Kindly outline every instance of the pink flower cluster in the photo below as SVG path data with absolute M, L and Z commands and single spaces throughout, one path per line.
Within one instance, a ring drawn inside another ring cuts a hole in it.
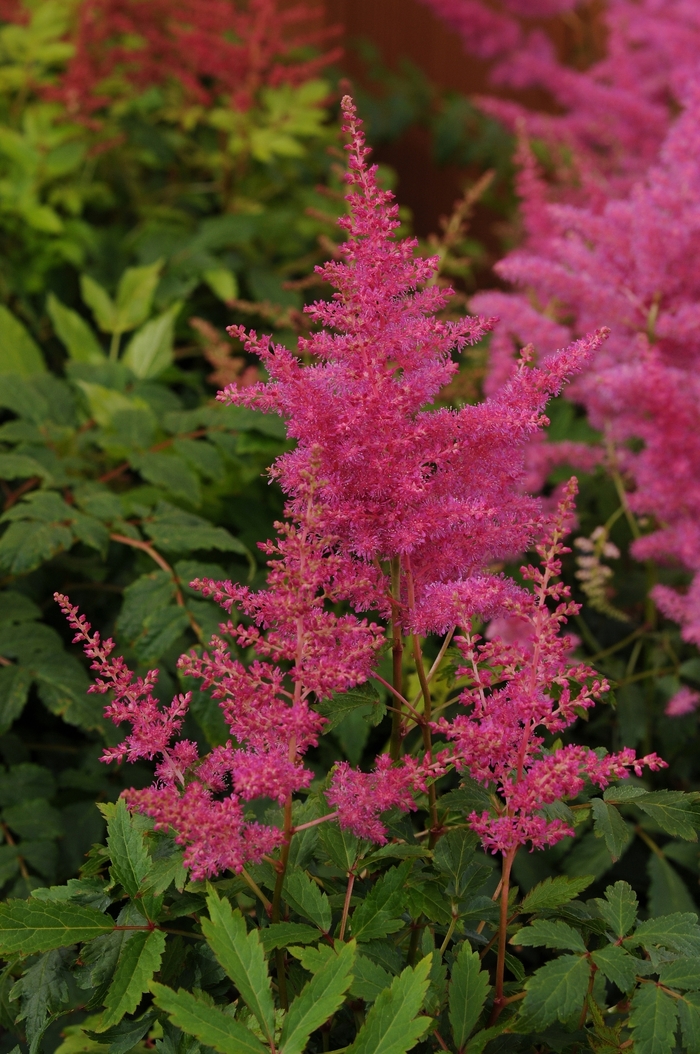
M 511 92 L 529 88 L 544 89 L 557 106 L 540 113 L 505 98 L 483 97 L 478 100 L 483 109 L 515 128 L 519 126 L 558 149 L 562 146 L 573 152 L 578 176 L 591 192 L 618 193 L 629 188 L 632 181 L 643 174 L 655 157 L 674 116 L 675 103 L 682 95 L 688 75 L 696 68 L 700 42 L 700 8 L 694 0 L 609 0 L 595 14 L 593 39 L 588 41 L 588 54 L 584 69 L 561 61 L 552 38 L 545 32 L 541 19 L 572 11 L 578 6 L 577 0 L 421 0 L 458 31 L 467 52 L 493 61 L 491 76 L 493 85 Z M 584 20 L 578 24 L 585 37 Z
M 561 542 L 572 512 L 576 485 L 572 479 L 548 532 L 536 548 L 543 564 L 521 568 L 524 579 L 533 583 L 532 591 L 514 588 L 503 605 L 511 623 L 503 625 L 504 634 L 485 641 L 467 629 L 454 639 L 466 663 L 456 673 L 470 679 L 459 700 L 470 712 L 449 722 L 442 719 L 435 726 L 453 745 L 445 757 L 472 778 L 497 792 L 499 803 L 496 813 L 473 814 L 468 818 L 486 848 L 506 854 L 529 842 L 533 848 L 544 848 L 575 832 L 565 820 L 547 815 L 547 805 L 578 796 L 587 782 L 601 788 L 646 766 L 653 770 L 666 764 L 654 754 L 638 759 L 630 748 L 606 757 L 587 747 L 575 745 L 548 748 L 546 736 L 560 732 L 574 723 L 581 712 L 590 709 L 608 688 L 590 667 L 569 660 L 570 639 L 560 631 L 570 615 L 577 613 L 580 607 L 569 599 L 569 589 L 556 579 L 561 569 L 561 555 L 569 551 Z M 471 609 L 466 608 L 459 624 L 469 628 Z
M 550 615 L 546 604 L 566 595 L 551 579 L 557 574 L 562 524 L 571 514 L 571 494 L 549 543 L 543 543 L 544 571 L 528 570 L 534 594 L 487 570 L 491 563 L 521 550 L 542 532 L 539 502 L 523 493 L 524 448 L 542 427 L 547 399 L 588 362 L 606 338 L 602 330 L 531 366 L 529 351 L 497 394 L 478 406 L 430 411 L 425 408 L 458 367 L 453 357 L 491 325 L 473 317 L 454 324 L 435 318 L 450 294 L 431 282 L 438 262 L 414 257 L 415 241 L 396 239 L 396 205 L 378 185 L 351 99 L 343 107 L 350 144 L 348 215 L 341 223 L 348 235 L 340 260 L 319 269 L 336 293 L 308 310 L 322 329 L 300 343 L 299 354 L 236 329 L 266 366 L 269 381 L 246 389 L 230 387 L 219 398 L 281 413 L 297 446 L 277 460 L 272 470 L 287 495 L 286 522 L 277 525 L 277 539 L 263 547 L 269 558 L 268 587 L 257 592 L 230 582 L 201 581 L 194 584 L 231 616 L 203 652 L 182 656 L 179 667 L 218 700 L 233 737 L 202 760 L 187 740 L 174 742 L 188 704 L 186 695 L 161 710 L 152 694 L 156 673 L 136 679 L 63 596 L 58 599 L 99 675 L 94 691 L 115 693 L 107 715 L 132 724 L 130 736 L 104 759 L 159 758 L 154 786 L 127 792 L 128 802 L 174 833 L 195 878 L 260 860 L 292 832 L 248 820 L 245 803 L 263 796 L 284 804 L 288 816 L 293 794 L 308 787 L 313 777 L 303 759 L 324 728 L 314 704 L 368 680 L 384 642 L 384 626 L 356 614 L 372 608 L 420 651 L 417 635 L 463 628 L 458 642 L 475 680 L 462 699 L 472 712 L 434 727 L 451 741 L 435 755 L 429 742 L 422 757 L 395 762 L 383 754 L 369 774 L 338 764 L 326 792 L 342 826 L 380 843 L 387 835 L 380 814 L 392 807 L 409 810 L 440 774 L 454 764 L 499 790 L 504 803 L 501 816 L 471 819 L 489 847 L 549 843 L 566 831 L 541 815 L 542 806 L 563 792 L 577 793 L 586 777 L 600 785 L 644 764 L 659 765 L 654 756 L 636 763 L 630 751 L 606 760 L 580 747 L 547 754 L 539 728 L 552 733 L 568 726 L 605 688 L 586 667 L 569 666 L 570 639 L 558 633 L 572 607 L 564 602 Z M 487 619 L 508 616 L 533 627 L 527 638 L 479 644 L 469 627 L 475 614 Z
M 611 325 L 611 335 L 571 394 L 586 406 L 591 423 L 605 434 L 605 447 L 601 452 L 634 483 L 628 501 L 636 513 L 650 518 L 654 529 L 636 542 L 632 551 L 640 558 L 676 562 L 692 573 L 692 584 L 685 594 L 658 585 L 652 593 L 662 612 L 681 623 L 685 639 L 700 644 L 700 287 L 696 262 L 700 246 L 700 73 L 684 93 L 685 109 L 670 130 L 657 162 L 627 196 L 578 207 L 546 204 L 544 186 L 532 168 L 520 187 L 526 201 L 527 240 L 523 246 L 497 265 L 498 273 L 522 290 L 521 294 L 486 293 L 473 298 L 478 309 L 498 310 L 502 320 L 494 339 L 491 384 L 495 390 L 513 370 L 517 346 L 537 335 L 544 352 L 566 337 L 587 331 L 593 320 Z M 578 464 L 581 451 L 573 448 L 559 453 Z

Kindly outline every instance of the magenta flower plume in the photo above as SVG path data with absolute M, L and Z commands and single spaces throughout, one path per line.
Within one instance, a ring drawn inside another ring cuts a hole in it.
M 587 747 L 571 745 L 548 750 L 545 735 L 562 731 L 574 723 L 582 710 L 590 709 L 609 687 L 590 667 L 569 660 L 570 639 L 560 631 L 570 615 L 576 614 L 580 607 L 569 599 L 569 589 L 558 581 L 562 554 L 570 551 L 561 543 L 573 510 L 576 482 L 572 479 L 549 530 L 537 547 L 542 566 L 521 568 L 524 578 L 532 583 L 532 592 L 522 589 L 503 604 L 511 620 L 517 620 L 517 633 L 509 626 L 506 635 L 483 642 L 478 635 L 466 630 L 454 639 L 466 663 L 456 673 L 470 679 L 459 700 L 470 712 L 451 721 L 441 720 L 435 726 L 453 745 L 450 753 L 439 758 L 443 765 L 447 759 L 496 793 L 501 804 L 495 813 L 471 814 L 470 823 L 488 849 L 508 855 L 525 843 L 540 849 L 574 833 L 570 823 L 557 816 L 547 816 L 547 807 L 556 801 L 575 798 L 589 782 L 601 788 L 646 766 L 653 770 L 666 764 L 654 754 L 638 759 L 630 748 L 606 757 Z M 460 625 L 469 627 L 468 610 Z

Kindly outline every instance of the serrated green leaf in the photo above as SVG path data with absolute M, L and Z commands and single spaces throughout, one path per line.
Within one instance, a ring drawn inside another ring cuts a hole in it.
M 633 1036 L 635 1054 L 670 1054 L 674 1050 L 678 1011 L 676 1000 L 664 992 L 654 983 L 642 984 L 634 993 L 631 1003 L 630 1024 Z
M 101 1032 L 87 1030 L 83 1024 L 84 1034 L 90 1039 L 102 1045 L 109 1045 L 109 1054 L 128 1054 L 152 1027 L 157 1017 L 157 1011 L 152 1008 L 136 1019 L 125 1020 L 114 1026 Z M 63 1053 L 68 1054 L 68 1050 Z
M 315 923 L 323 933 L 329 932 L 331 924 L 331 908 L 327 895 L 302 871 L 297 870 L 286 876 L 283 888 L 283 897 L 289 905 L 299 914 Z
M 353 980 L 349 991 L 352 996 L 362 999 L 367 1003 L 374 1002 L 381 992 L 390 987 L 392 980 L 392 975 L 379 964 L 363 955 L 358 955 L 353 966 Z
M 615 806 L 609 804 L 601 799 L 592 799 L 590 803 L 596 833 L 603 837 L 613 860 L 618 860 L 621 856 L 631 837 L 630 829 Z
M 628 992 L 634 985 L 639 966 L 637 960 L 618 945 L 612 944 L 607 947 L 591 954 L 591 958 L 608 980 L 614 984 L 624 993 Z
M 698 841 L 697 829 L 700 825 L 700 804 L 697 794 L 691 794 L 680 791 L 663 790 L 648 793 L 633 803 L 649 816 L 665 832 L 689 841 Z
M 520 930 L 510 938 L 510 942 L 516 946 L 533 947 L 543 946 L 552 949 L 586 952 L 586 948 L 581 935 L 569 925 L 560 921 L 543 920 L 535 920 L 531 925 Z
M 633 935 L 627 939 L 631 944 L 640 945 L 646 948 L 664 947 L 692 957 L 700 954 L 700 928 L 697 924 L 697 914 L 688 912 L 670 914 L 657 919 L 645 920 L 638 925 Z
M 173 345 L 175 321 L 182 307 L 182 301 L 178 301 L 159 316 L 145 323 L 132 337 L 122 359 L 123 364 L 129 368 L 136 377 L 143 379 L 156 377 L 173 362 Z
M 56 334 L 68 350 L 70 358 L 79 362 L 99 363 L 105 361 L 105 354 L 93 332 L 84 319 L 76 312 L 65 306 L 53 293 L 49 293 L 47 301 L 47 311 L 53 323 Z
M 380 993 L 367 1015 L 365 1022 L 353 1042 L 347 1049 L 347 1054 L 406 1054 L 426 1032 L 432 1020 L 428 1017 L 417 1017 L 428 989 L 431 956 L 427 956 L 414 968 L 408 967 L 392 982 L 391 987 Z
M 4 567 L 9 573 L 18 575 L 29 573 L 62 551 L 70 549 L 73 543 L 73 534 L 69 528 L 61 524 L 57 525 L 39 522 L 26 522 L 11 523 L 0 539 L 0 566 Z
M 449 891 L 461 899 L 477 891 L 491 875 L 491 869 L 474 858 L 478 841 L 470 831 L 450 831 L 441 838 L 435 849 L 433 858 L 435 867 L 441 872 L 451 878 Z
M 151 860 L 146 849 L 143 835 L 134 822 L 123 799 L 119 797 L 113 817 L 108 822 L 107 844 L 112 862 L 112 870 L 115 878 L 123 887 L 129 895 L 134 896 L 138 893 L 143 880 L 149 873 L 151 866 Z
M 671 963 L 664 964 L 659 970 L 659 979 L 660 983 L 669 987 L 685 990 L 700 990 L 700 957 L 679 959 Z
M 29 968 L 14 986 L 10 994 L 11 1000 L 20 1000 L 20 1010 L 16 1020 L 25 1022 L 26 1036 L 30 1046 L 30 1050 L 34 1051 L 51 1017 L 67 1007 L 69 1003 L 69 972 L 70 958 L 65 949 L 55 949 L 41 956 L 38 962 Z
M 104 1000 L 105 1009 L 100 1027 L 108 1028 L 118 1023 L 127 1014 L 133 1013 L 139 1005 L 143 993 L 147 991 L 154 974 L 158 971 L 165 946 L 165 934 L 157 929 L 149 932 L 137 932 L 124 944 L 111 985 Z
M 318 929 L 303 924 L 284 922 L 273 924 L 259 931 L 259 936 L 264 949 L 267 952 L 292 945 L 304 945 L 318 941 L 319 937 Z
M 653 853 L 648 857 L 647 870 L 650 878 L 649 897 L 649 911 L 655 917 L 666 915 L 680 911 L 692 911 L 695 906 L 693 898 L 685 883 L 678 873 L 665 858 Z
M 449 1016 L 454 1042 L 459 1052 L 463 1049 L 482 1011 L 490 986 L 489 974 L 482 969 L 478 953 L 473 951 L 466 940 L 461 946 L 453 964 L 449 989 Z
M 319 837 L 328 857 L 333 864 L 346 872 L 351 871 L 357 860 L 359 844 L 359 839 L 349 831 L 341 828 L 337 822 L 331 823 L 327 822 L 321 825 Z
M 570 877 L 564 875 L 553 877 L 547 877 L 527 893 L 520 906 L 520 912 L 525 913 L 533 913 L 543 910 L 551 910 L 561 906 L 574 899 L 595 880 L 593 876 Z
M 373 685 L 368 682 L 343 693 L 335 693 L 331 699 L 321 701 L 314 708 L 327 719 L 326 732 L 333 730 L 346 716 L 360 708 L 367 708 L 367 719 L 370 724 L 375 726 L 379 724 L 386 713 L 386 705 Z
M 687 992 L 678 1003 L 678 1009 L 683 1039 L 683 1048 L 684 1054 L 700 1054 L 700 992 Z
M 158 548 L 173 552 L 186 552 L 211 549 L 238 553 L 248 556 L 248 551 L 241 541 L 223 528 L 213 526 L 200 517 L 179 511 L 165 512 L 144 522 L 144 530 Z
M 187 870 L 184 865 L 183 851 L 173 849 L 167 856 L 153 860 L 150 871 L 142 883 L 143 891 L 152 895 L 158 895 L 166 891 L 172 882 L 178 891 L 182 892 L 187 881 Z
M 343 946 L 338 954 L 332 954 L 327 961 L 305 986 L 291 1005 L 285 1019 L 280 1041 L 281 1054 L 302 1054 L 311 1033 L 322 1025 L 341 1005 L 352 980 L 352 970 L 356 952 L 355 941 Z
M 606 887 L 604 898 L 595 899 L 595 903 L 602 917 L 618 938 L 625 937 L 636 921 L 638 909 L 638 901 L 633 889 L 627 882 L 619 881 L 613 885 Z
M 218 1009 L 203 1002 L 182 988 L 176 992 L 165 986 L 152 981 L 151 987 L 156 1005 L 167 1013 L 172 1023 L 189 1035 L 193 1035 L 203 1043 L 223 1054 L 269 1054 L 269 1048 L 264 1046 L 249 1029 Z
M 220 899 L 211 886 L 206 900 L 210 919 L 202 919 L 202 930 L 219 963 L 234 983 L 243 999 L 256 1018 L 269 1042 L 274 1036 L 274 1006 L 271 987 L 264 952 L 256 928 L 248 932 L 244 918 L 238 909 L 234 911 L 228 900 Z
M 22 378 L 29 378 L 45 372 L 46 367 L 41 350 L 22 323 L 4 306 L 0 304 L 0 375 L 12 374 Z
M 534 1031 L 546 1028 L 556 1020 L 565 1022 L 581 1009 L 587 994 L 590 972 L 589 964 L 585 957 L 573 955 L 564 955 L 546 964 L 535 972 L 526 983 L 526 994 L 522 1008 L 522 1017 L 527 1023 L 527 1027 Z
M 402 928 L 405 923 L 399 918 L 407 897 L 405 886 L 412 865 L 407 861 L 397 867 L 391 868 L 380 877 L 365 898 L 356 908 L 351 918 L 352 935 L 359 941 L 368 941 L 383 937 Z
M 603 795 L 604 801 L 624 804 L 634 802 L 638 799 L 644 797 L 649 793 L 644 787 L 629 782 L 625 782 L 607 788 Z
M 98 936 L 113 931 L 115 923 L 111 918 L 93 909 L 72 904 L 34 903 L 21 900 L 11 900 L 0 905 L 0 954 L 18 953 L 27 955 L 90 940 Z

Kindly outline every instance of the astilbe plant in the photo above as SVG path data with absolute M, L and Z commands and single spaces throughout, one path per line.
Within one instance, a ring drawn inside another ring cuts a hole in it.
M 243 620 L 225 622 L 205 650 L 181 657 L 181 672 L 199 679 L 219 702 L 233 739 L 201 759 L 194 743 L 177 738 L 190 698 L 181 694 L 162 710 L 154 698 L 155 672 L 136 678 L 64 596 L 57 597 L 98 673 L 93 692 L 114 692 L 106 714 L 115 722 L 132 724 L 125 742 L 106 751 L 103 761 L 157 760 L 154 786 L 125 794 L 130 807 L 151 816 L 157 829 L 173 832 L 194 878 L 239 871 L 258 892 L 245 864 L 273 858 L 276 876 L 272 901 L 264 900 L 274 922 L 279 921 L 287 863 L 294 834 L 293 797 L 314 779 L 303 758 L 324 730 L 319 705 L 373 677 L 389 694 L 393 718 L 390 742 L 370 773 L 336 765 L 325 788 L 334 811 L 311 822 L 338 820 L 342 829 L 379 844 L 388 836 L 382 813 L 394 806 L 405 812 L 427 804 L 429 847 L 433 850 L 444 833 L 437 792 L 441 777 L 455 768 L 489 789 L 491 807 L 464 817 L 488 850 L 504 858 L 494 1021 L 506 1005 L 504 975 L 510 868 L 519 847 L 542 848 L 572 833 L 571 823 L 546 813 L 548 806 L 662 762 L 654 755 L 638 760 L 630 749 L 608 757 L 585 747 L 551 742 L 599 699 L 607 686 L 592 670 L 570 658 L 571 642 L 560 630 L 577 608 L 557 578 L 576 487 L 572 483 L 554 521 L 543 518 L 535 500 L 521 493 L 524 442 L 542 427 L 545 401 L 602 344 L 604 332 L 587 338 L 533 367 L 526 356 L 498 395 L 477 406 L 431 411 L 427 405 L 456 369 L 451 354 L 482 335 L 489 325 L 478 318 L 446 323 L 434 317 L 450 293 L 429 283 L 437 262 L 414 257 L 415 242 L 396 240 L 396 207 L 379 187 L 352 102 L 342 102 L 350 150 L 347 236 L 339 260 L 319 270 L 337 292 L 309 310 L 323 328 L 300 343 L 299 354 L 238 330 L 268 369 L 269 380 L 251 388 L 229 387 L 220 398 L 282 413 L 297 445 L 278 459 L 272 471 L 287 495 L 287 518 L 265 550 L 270 558 L 267 588 L 256 592 L 235 583 L 200 580 L 197 587 Z M 459 673 L 468 678 L 457 717 L 432 711 L 430 684 L 453 638 L 461 656 Z M 489 564 L 527 546 L 536 540 L 542 567 L 522 569 L 533 590 L 489 570 Z M 282 827 L 249 819 L 246 803 L 269 798 L 283 806 Z M 511 638 L 480 639 L 473 622 L 499 616 L 520 627 Z M 383 620 L 389 621 L 394 664 L 391 684 L 375 671 L 385 634 Z M 402 665 L 404 646 L 411 653 L 422 690 L 417 701 L 406 698 Z M 421 642 L 428 633 L 443 637 L 437 661 L 427 672 Z M 344 934 L 353 884 L 349 884 L 341 930 Z M 235 652 L 257 656 L 244 663 Z

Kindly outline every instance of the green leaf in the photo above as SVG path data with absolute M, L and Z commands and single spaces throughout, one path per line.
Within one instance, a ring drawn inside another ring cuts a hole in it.
M 688 992 L 678 1003 L 678 1009 L 683 1039 L 683 1048 L 684 1054 L 700 1054 L 700 992 Z
M 663 985 L 684 990 L 700 990 L 700 958 L 684 958 L 671 963 L 664 964 L 659 970 L 659 981 Z
M 666 915 L 680 911 L 692 911 L 695 906 L 693 898 L 685 883 L 678 873 L 665 858 L 653 853 L 648 857 L 647 870 L 650 878 L 649 899 L 649 912 L 655 917 Z
M 697 924 L 697 915 L 693 913 L 675 913 L 656 919 L 651 919 L 641 922 L 632 936 L 626 939 L 632 943 L 647 948 L 662 947 L 671 949 L 685 955 L 693 956 L 700 955 L 700 929 Z
M 118 414 L 127 413 L 135 410 L 148 411 L 148 406 L 144 401 L 134 396 L 128 396 L 117 390 L 100 384 L 78 379 L 76 383 L 83 393 L 87 401 L 91 415 L 102 428 L 110 428 Z
M 30 839 L 47 839 L 59 837 L 65 833 L 60 813 L 43 798 L 38 798 L 21 802 L 5 809 L 3 813 L 3 819 L 12 830 L 23 838 Z
M 140 473 L 145 480 L 163 489 L 173 496 L 182 498 L 191 504 L 197 506 L 201 503 L 201 492 L 198 478 L 185 461 L 173 452 L 148 451 L 144 453 L 135 453 L 130 456 L 131 463 Z M 220 531 L 225 534 L 221 528 L 209 528 L 210 532 Z
M 4 306 L 0 304 L 0 375 L 12 374 L 26 378 L 46 372 L 46 367 L 41 350 L 22 323 Z
M 596 798 L 590 802 L 596 834 L 604 839 L 613 861 L 619 860 L 631 837 L 631 833 L 628 825 L 622 817 L 616 807 Z
M 155 515 L 144 522 L 144 530 L 158 548 L 173 552 L 183 552 L 212 549 L 239 553 L 248 556 L 248 551 L 241 541 L 223 528 L 212 526 L 209 522 L 194 514 L 187 513 L 164 502 L 157 507 Z
M 80 280 L 81 293 L 83 300 L 90 308 L 100 329 L 104 332 L 115 333 L 117 326 L 117 311 L 115 303 L 104 288 L 87 274 L 81 274 Z
M 52 483 L 51 474 L 46 467 L 34 458 L 23 454 L 5 453 L 0 455 L 0 478 L 5 480 L 26 479 L 37 477 Z
M 238 283 L 235 274 L 228 268 L 221 267 L 206 270 L 203 274 L 203 278 L 214 294 L 216 296 L 225 303 L 232 301 L 238 297 Z
M 256 928 L 247 933 L 246 923 L 239 909 L 233 910 L 228 900 L 219 898 L 215 890 L 211 886 L 206 900 L 210 919 L 202 919 L 202 930 L 218 961 L 236 986 L 242 998 L 257 1019 L 269 1042 L 274 1036 L 275 1019 L 271 985 L 264 953 Z
M 68 903 L 34 903 L 22 900 L 11 900 L 0 905 L 0 954 L 18 953 L 26 955 L 89 940 L 114 929 L 114 922 L 110 917 L 90 908 Z
M 671 1054 L 675 1045 L 675 1034 L 677 1023 L 677 1009 L 676 1000 L 664 992 L 654 983 L 642 984 L 635 992 L 631 1002 L 630 1025 L 633 1031 L 634 1047 L 635 1054 Z
M 172 1023 L 189 1035 L 193 1035 L 205 1045 L 213 1048 L 223 1054 L 269 1054 L 269 1048 L 263 1045 L 248 1028 L 221 1011 L 203 1002 L 182 988 L 176 992 L 166 986 L 153 982 L 150 987 L 154 995 L 154 1002 L 161 1009 L 167 1013 Z
M 594 881 L 594 876 L 584 876 L 571 878 L 566 875 L 546 878 L 527 893 L 520 906 L 520 912 L 525 913 L 533 913 L 543 910 L 552 910 L 565 904 L 575 898 Z
M 30 687 L 33 679 L 30 671 L 19 666 L 10 666 L 8 667 L 0 667 L 0 736 L 8 731 L 13 722 L 22 712 L 26 704 Z
M 84 1034 L 90 1039 L 103 1045 L 109 1044 L 109 1054 L 128 1054 L 152 1027 L 157 1017 L 156 1010 L 152 1008 L 137 1019 L 126 1020 L 100 1033 L 84 1029 Z M 65 1050 L 63 1054 L 69 1054 Z
M 526 994 L 522 1008 L 522 1017 L 528 1028 L 533 1031 L 544 1029 L 558 1019 L 562 1023 L 567 1021 L 573 1014 L 581 1009 L 587 994 L 590 972 L 589 964 L 585 957 L 573 955 L 564 955 L 546 964 L 535 972 L 526 983 Z
M 139 892 L 142 881 L 150 873 L 151 861 L 146 849 L 142 831 L 138 829 L 126 806 L 123 798 L 118 798 L 114 815 L 109 819 L 107 842 L 114 876 L 130 896 L 134 896 Z
M 316 942 L 319 938 L 319 930 L 303 924 L 287 922 L 273 924 L 259 931 L 259 937 L 266 953 L 278 948 L 286 947 L 290 945 L 304 945 Z
M 449 1017 L 454 1041 L 459 1052 L 463 1049 L 482 1011 L 490 987 L 489 974 L 482 969 L 478 953 L 473 951 L 466 940 L 461 946 L 453 964 L 449 989 Z
M 67 526 L 25 521 L 11 524 L 0 540 L 0 563 L 10 574 L 26 574 L 35 569 L 61 551 L 69 549 L 73 543 L 73 534 Z
M 697 828 L 700 827 L 700 804 L 698 795 L 679 791 L 663 790 L 649 793 L 635 801 L 634 804 L 647 814 L 661 829 L 670 834 L 692 842 L 698 840 Z
M 113 979 L 104 1001 L 105 1009 L 101 1023 L 101 1029 L 105 1029 L 117 1024 L 127 1014 L 131 1014 L 136 1010 L 154 975 L 160 967 L 161 960 L 165 946 L 165 934 L 157 929 L 149 932 L 135 932 L 124 944 Z
M 92 330 L 83 318 L 76 312 L 65 306 L 54 294 L 50 293 L 47 300 L 47 311 L 53 323 L 56 334 L 66 347 L 71 359 L 79 362 L 100 363 L 105 361 L 105 354 Z
M 135 376 L 141 379 L 156 377 L 173 362 L 173 346 L 175 321 L 182 307 L 182 301 L 178 301 L 156 318 L 145 323 L 132 337 L 122 359 L 123 364 L 129 368 Z
M 381 992 L 390 987 L 392 975 L 379 964 L 363 955 L 358 955 L 353 966 L 353 981 L 349 990 L 351 995 L 368 1003 L 374 1002 Z
M 581 935 L 569 925 L 561 921 L 537 920 L 529 926 L 519 931 L 510 938 L 510 942 L 516 946 L 532 947 L 543 946 L 552 949 L 558 949 L 585 952 L 586 948 Z
M 137 267 L 127 268 L 122 275 L 118 286 L 116 300 L 116 331 L 125 332 L 134 329 L 143 323 L 149 316 L 154 295 L 162 269 L 162 260 L 157 260 L 153 264 Z
M 304 987 L 300 994 L 291 1005 L 285 1019 L 280 1041 L 281 1054 L 302 1054 L 311 1033 L 321 1026 L 343 1003 L 344 995 L 352 981 L 352 970 L 356 952 L 355 942 L 353 941 L 341 947 L 339 954 L 332 954 L 329 959 Z
M 341 828 L 337 822 L 326 822 L 320 826 L 320 840 L 331 862 L 345 872 L 351 871 L 357 860 L 359 845 L 359 839 L 347 830 Z
M 459 898 L 463 898 L 477 891 L 491 875 L 491 869 L 487 866 L 475 859 L 475 851 L 478 841 L 471 832 L 459 830 L 449 832 L 440 839 L 434 851 L 434 864 L 437 869 L 451 878 L 449 891 Z
M 611 929 L 616 937 L 621 938 L 626 936 L 636 921 L 638 909 L 638 901 L 633 889 L 627 882 L 619 881 L 612 885 L 607 887 L 603 899 L 599 898 L 594 901 L 603 919 Z
M 329 932 L 331 924 L 331 907 L 327 896 L 305 872 L 298 870 L 287 875 L 283 887 L 283 897 L 289 905 L 299 914 L 315 923 L 323 933 Z
M 45 1029 L 51 1018 L 69 1005 L 69 972 L 70 958 L 64 949 L 54 949 L 41 957 L 34 965 L 29 968 L 14 986 L 10 994 L 12 1000 L 20 999 L 20 1011 L 16 1020 L 25 1022 L 26 1036 L 30 1046 L 30 1052 L 36 1050 Z
M 351 918 L 352 935 L 359 941 L 367 941 L 383 937 L 404 927 L 404 921 L 398 917 L 401 913 L 406 899 L 406 883 L 411 867 L 411 862 L 407 861 L 397 867 L 392 868 L 381 876 L 361 903 L 356 908 Z
M 612 944 L 607 947 L 591 954 L 592 959 L 608 980 L 614 984 L 624 993 L 628 992 L 634 985 L 640 962 L 618 945 Z
M 367 708 L 367 719 L 372 726 L 378 725 L 386 714 L 386 705 L 373 685 L 369 681 L 347 692 L 334 694 L 330 699 L 319 702 L 314 709 L 329 720 L 325 727 L 325 732 L 332 731 L 349 714 L 360 708 Z
M 414 968 L 408 967 L 377 997 L 353 1043 L 347 1049 L 347 1054 L 404 1054 L 413 1047 L 429 1028 L 432 1019 L 416 1016 L 420 1010 L 428 988 L 431 956 L 427 956 Z

